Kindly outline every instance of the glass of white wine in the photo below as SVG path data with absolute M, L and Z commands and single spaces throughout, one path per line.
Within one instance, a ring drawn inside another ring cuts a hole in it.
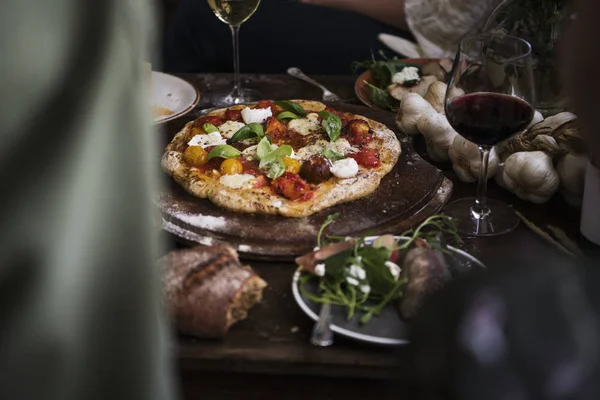
M 229 25 L 232 33 L 233 45 L 234 77 L 234 87 L 231 91 L 217 92 L 213 93 L 212 99 L 215 106 L 225 106 L 248 103 L 256 101 L 262 98 L 261 94 L 255 90 L 241 87 L 240 80 L 239 45 L 239 32 L 241 24 L 250 18 L 258 8 L 261 0 L 208 0 L 208 3 L 215 15 L 223 22 Z

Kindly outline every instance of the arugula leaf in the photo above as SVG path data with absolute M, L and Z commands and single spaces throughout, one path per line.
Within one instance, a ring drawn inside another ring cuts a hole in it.
M 344 159 L 345 157 L 344 155 L 339 153 L 335 151 L 330 149 L 327 149 L 323 151 L 322 154 L 324 156 L 333 162 L 337 161 L 341 159 Z
M 339 116 L 335 114 L 325 110 L 319 112 L 319 116 L 321 116 L 325 122 L 324 128 L 329 137 L 331 142 L 335 142 L 339 138 L 341 134 L 342 124 L 341 120 Z
M 328 258 L 324 261 L 326 274 L 332 278 L 337 282 L 341 282 L 345 280 L 345 271 L 349 262 L 349 261 L 353 254 L 353 249 L 348 249 L 348 250 L 338 253 Z
M 246 125 L 238 130 L 231 138 L 226 141 L 227 144 L 232 144 L 248 138 L 256 137 L 263 138 L 265 135 L 262 125 L 257 123 L 251 123 Z
M 217 129 L 215 125 L 209 123 L 205 123 L 204 125 L 203 123 L 203 128 L 207 133 L 218 132 L 219 132 L 218 127 Z
M 259 164 L 259 168 L 265 168 L 271 164 L 276 162 L 286 156 L 288 157 L 291 156 L 293 150 L 290 145 L 283 145 L 271 151 L 262 158 Z M 257 151 L 258 154 L 258 148 Z
M 270 141 L 268 136 L 264 136 L 260 141 L 257 146 L 257 158 L 260 160 L 264 158 L 269 153 L 274 150 L 274 148 Z
M 241 152 L 235 148 L 229 145 L 218 145 L 211 150 L 208 155 L 207 160 L 217 157 L 226 158 L 234 158 L 240 156 Z
M 390 252 L 389 250 L 383 247 L 377 248 L 370 246 L 360 247 L 358 251 L 359 256 L 362 257 L 362 264 L 367 274 L 367 278 L 371 287 L 371 293 L 376 294 L 385 295 L 396 285 L 396 281 L 385 264 L 385 262 L 389 260 Z
M 377 87 L 371 84 L 366 81 L 362 81 L 370 88 L 369 97 L 372 102 L 379 107 L 393 111 L 397 111 L 399 106 L 399 102 L 395 99 L 385 90 Z
M 283 111 L 285 112 L 280 113 L 277 117 L 278 120 L 289 119 L 295 119 L 299 118 L 298 115 L 288 111 Z
M 272 163 L 270 168 L 267 174 L 267 177 L 271 179 L 275 179 L 279 177 L 284 173 L 286 169 L 286 165 L 285 164 L 281 158 L 280 158 L 276 160 L 276 161 Z
M 279 101 L 275 101 L 273 104 L 283 108 L 285 110 L 291 112 L 295 114 L 303 117 L 307 115 L 307 113 L 298 103 L 287 100 L 283 100 Z

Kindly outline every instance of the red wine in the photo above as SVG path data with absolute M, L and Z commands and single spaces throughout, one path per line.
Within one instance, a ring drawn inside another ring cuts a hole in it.
M 534 115 L 534 111 L 531 105 L 522 99 L 510 95 L 482 92 L 469 94 L 455 99 L 447 104 L 446 113 L 449 122 L 457 132 L 468 140 L 479 145 L 485 145 L 492 146 L 519 132 L 528 126 Z

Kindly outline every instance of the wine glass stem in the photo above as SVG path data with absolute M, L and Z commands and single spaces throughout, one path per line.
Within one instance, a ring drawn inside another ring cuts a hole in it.
M 233 76 L 234 84 L 233 90 L 231 95 L 235 98 L 240 96 L 240 74 L 239 51 L 239 35 L 240 25 L 229 26 L 232 34 L 233 50 L 234 74 Z
M 475 218 L 480 219 L 485 218 L 489 215 L 490 211 L 487 205 L 486 198 L 488 165 L 489 161 L 489 156 L 491 148 L 487 146 L 479 146 L 480 154 L 480 169 L 477 193 L 475 205 L 472 209 L 471 212 Z

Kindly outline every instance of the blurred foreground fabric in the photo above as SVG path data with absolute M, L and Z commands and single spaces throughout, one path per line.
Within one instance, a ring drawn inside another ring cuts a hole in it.
M 112 0 L 93 2 L 70 0 L 4 0 L 0 17 L 0 87 L 4 96 L 0 113 L 0 224 L 0 399 L 173 399 L 171 363 L 166 326 L 163 322 L 157 273 L 153 268 L 158 244 L 151 223 L 150 184 L 158 167 L 151 162 L 154 144 L 145 97 L 148 82 L 142 62 L 148 59 L 153 16 L 152 2 L 143 0 Z

